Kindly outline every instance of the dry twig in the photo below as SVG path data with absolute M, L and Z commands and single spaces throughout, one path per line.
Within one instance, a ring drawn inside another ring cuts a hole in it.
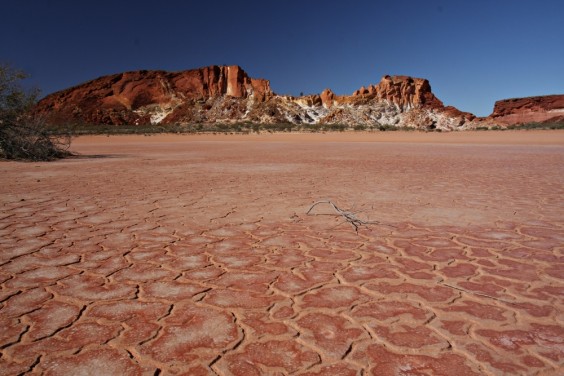
M 358 234 L 358 228 L 363 225 L 374 224 L 378 224 L 381 222 L 373 221 L 367 221 L 357 218 L 355 213 L 348 211 L 343 210 L 338 207 L 330 200 L 319 201 L 314 203 L 309 209 L 306 213 L 308 216 L 314 207 L 320 204 L 327 204 L 331 205 L 333 209 L 349 223 L 354 229 Z
M 518 303 L 514 302 L 496 297 L 482 293 L 474 291 L 470 291 L 456 286 L 441 282 L 439 282 L 440 285 L 454 289 L 468 294 L 490 298 L 507 304 L 516 304 Z

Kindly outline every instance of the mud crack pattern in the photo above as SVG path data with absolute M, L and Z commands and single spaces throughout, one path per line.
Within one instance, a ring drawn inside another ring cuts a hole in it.
M 112 144 L 78 143 L 79 152 L 114 156 L 71 160 L 52 163 L 0 163 L 2 177 L 0 228 L 0 375 L 39 373 L 53 375 L 101 372 L 118 375 L 253 375 L 272 374 L 327 375 L 555 375 L 562 371 L 564 356 L 563 296 L 564 292 L 564 158 L 563 147 L 405 144 L 297 143 L 209 142 L 186 141 L 172 144 L 145 142 Z M 307 207 L 322 197 L 345 203 L 382 224 L 361 227 L 358 234 L 332 215 L 306 216 Z

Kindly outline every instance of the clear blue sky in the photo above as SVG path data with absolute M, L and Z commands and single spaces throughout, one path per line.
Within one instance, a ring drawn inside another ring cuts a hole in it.
M 108 74 L 141 69 L 182 70 L 217 64 L 241 65 L 251 77 L 269 79 L 273 90 L 280 94 L 318 93 L 328 87 L 338 94 L 350 94 L 361 86 L 379 82 L 383 74 L 400 74 L 429 79 L 434 92 L 446 104 L 482 116 L 491 113 L 495 100 L 505 98 L 564 93 L 564 0 L 416 0 L 356 1 L 352 0 L 218 1 L 156 1 L 0 0 L 0 61 L 25 70 L 33 76 L 29 81 L 47 94 Z

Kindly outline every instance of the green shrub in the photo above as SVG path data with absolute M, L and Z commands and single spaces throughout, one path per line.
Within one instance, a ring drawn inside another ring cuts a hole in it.
M 381 124 L 377 126 L 380 131 L 397 131 L 398 129 L 398 127 L 394 125 L 385 124 Z
M 45 126 L 45 122 L 39 117 L 33 115 L 32 110 L 36 103 L 39 92 L 37 90 L 25 91 L 21 85 L 21 81 L 27 77 L 25 73 L 0 64 L 0 158 L 8 159 L 42 161 L 57 159 L 72 155 L 68 150 L 70 143 L 70 134 L 62 132 L 54 134 Z
M 564 121 L 560 122 L 549 122 L 547 123 L 533 122 L 508 126 L 507 129 L 516 130 L 520 130 L 543 129 L 564 129 Z

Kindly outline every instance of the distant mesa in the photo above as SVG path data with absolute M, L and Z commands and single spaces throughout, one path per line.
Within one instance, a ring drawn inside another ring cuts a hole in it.
M 129 124 L 166 123 L 182 117 L 183 112 L 187 117 L 189 112 L 208 111 L 207 106 L 204 102 L 212 98 L 224 98 L 245 99 L 251 97 L 257 102 L 265 101 L 272 93 L 268 80 L 252 79 L 238 66 L 212 66 L 203 68 L 178 72 L 154 71 L 135 71 L 105 76 L 49 95 L 39 102 L 37 110 L 52 122 L 71 122 L 118 125 Z
M 240 66 L 210 66 L 196 69 L 177 72 L 157 71 L 136 71 L 104 76 L 71 88 L 48 95 L 38 103 L 36 111 L 47 119 L 48 123 L 77 123 L 117 125 L 219 123 L 289 123 L 306 125 L 325 124 L 363 125 L 375 127 L 390 126 L 445 130 L 468 129 L 495 124 L 506 126 L 522 122 L 537 121 L 564 121 L 564 95 L 513 99 L 496 102 L 494 112 L 488 118 L 476 118 L 473 114 L 461 111 L 451 106 L 446 106 L 433 94 L 428 80 L 406 76 L 383 76 L 379 83 L 362 87 L 349 96 L 340 96 L 327 89 L 320 94 L 296 97 L 274 94 L 268 80 L 251 78 Z
M 508 99 L 497 101 L 494 106 L 494 110 L 489 118 L 500 124 L 507 125 L 536 122 L 557 123 L 564 123 L 564 95 L 548 95 L 546 96 L 539 96 L 523 98 Z

